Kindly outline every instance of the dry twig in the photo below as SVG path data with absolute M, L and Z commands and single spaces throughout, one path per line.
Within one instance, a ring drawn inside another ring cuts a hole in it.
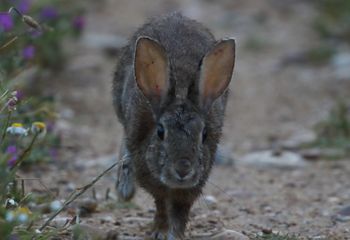
M 112 169 L 116 166 L 124 161 L 124 157 L 121 161 L 118 161 L 114 163 L 91 181 L 90 183 L 80 188 L 77 188 L 68 198 L 59 210 L 58 210 L 46 221 L 44 223 L 38 230 L 41 232 L 45 227 L 47 227 L 50 222 L 60 213 L 71 203 L 84 193 L 90 188 L 102 177 L 106 174 Z

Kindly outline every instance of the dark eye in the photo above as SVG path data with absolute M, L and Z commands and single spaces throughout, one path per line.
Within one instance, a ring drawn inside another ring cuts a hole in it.
M 165 132 L 164 128 L 162 124 L 158 124 L 157 127 L 157 133 L 158 137 L 162 140 L 164 140 L 164 136 Z
M 202 132 L 202 142 L 204 142 L 206 140 L 207 136 L 207 130 L 205 127 Z

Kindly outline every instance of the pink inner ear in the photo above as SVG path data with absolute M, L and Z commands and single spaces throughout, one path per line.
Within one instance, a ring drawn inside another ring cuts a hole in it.
M 231 79 L 234 65 L 235 47 L 233 40 L 224 40 L 218 44 L 204 57 L 203 62 L 201 69 L 200 80 L 200 89 L 201 101 L 203 105 L 209 105 L 225 91 L 229 84 Z
M 148 38 L 140 38 L 137 43 L 136 53 L 135 58 L 135 75 L 137 83 L 140 89 L 147 98 L 159 101 L 167 91 L 168 87 L 168 61 L 164 49 L 157 43 L 155 41 Z
M 156 95 L 160 96 L 161 95 L 161 91 L 158 84 L 156 84 L 155 87 L 155 91 Z

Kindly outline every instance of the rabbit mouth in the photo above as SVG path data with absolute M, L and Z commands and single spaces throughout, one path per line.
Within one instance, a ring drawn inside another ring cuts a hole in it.
M 191 188 L 197 185 L 199 181 L 199 174 L 193 169 L 192 169 L 189 174 L 184 177 L 180 177 L 174 170 L 167 171 L 163 171 L 161 174 L 160 178 L 161 182 L 170 188 L 177 189 Z

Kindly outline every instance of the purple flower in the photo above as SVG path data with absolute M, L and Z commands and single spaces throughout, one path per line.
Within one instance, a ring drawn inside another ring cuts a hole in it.
M 13 167 L 15 165 L 18 158 L 17 155 L 15 155 L 11 156 L 11 157 L 8 161 L 7 163 L 9 167 Z
M 13 21 L 11 15 L 8 13 L 1 13 L 0 11 L 0 30 L 6 31 L 10 31 L 13 27 Z
M 43 8 L 40 13 L 40 18 L 43 20 L 52 20 L 58 17 L 58 13 L 56 9 L 54 7 L 50 6 L 47 6 Z
M 15 164 L 18 158 L 17 151 L 17 147 L 13 145 L 11 145 L 7 147 L 6 152 L 6 153 L 10 155 L 10 158 L 7 163 L 8 163 L 8 166 L 13 167 Z
M 22 55 L 24 59 L 29 60 L 33 58 L 34 58 L 35 54 L 35 47 L 33 45 L 29 45 L 25 47 L 22 51 Z
M 7 147 L 6 152 L 7 153 L 11 155 L 15 155 L 17 152 L 17 147 L 13 145 L 11 145 Z
M 16 97 L 18 100 L 19 102 L 22 98 L 23 100 L 24 95 L 23 91 L 19 90 L 16 90 Z
M 77 16 L 73 19 L 72 24 L 73 28 L 74 28 L 78 31 L 82 31 L 85 26 L 85 18 L 82 16 Z

